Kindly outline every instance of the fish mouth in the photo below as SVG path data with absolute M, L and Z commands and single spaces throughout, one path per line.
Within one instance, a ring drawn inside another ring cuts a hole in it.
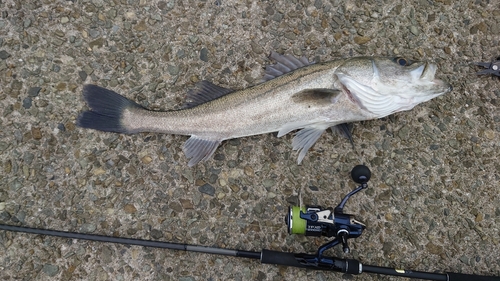
M 420 80 L 423 82 L 430 82 L 435 85 L 439 89 L 441 89 L 436 96 L 447 93 L 452 91 L 453 87 L 448 83 L 442 80 L 435 77 L 436 75 L 437 68 L 436 64 L 426 62 L 415 69 L 411 71 L 411 76 L 416 80 Z
M 438 89 L 444 89 L 438 93 L 440 94 L 436 95 L 436 96 L 450 92 L 453 88 L 450 84 L 442 80 L 435 77 L 437 69 L 437 68 L 436 64 L 428 63 L 426 62 L 421 65 L 415 69 L 411 71 L 411 76 L 416 80 L 421 80 L 428 81 L 435 85 L 439 86 Z
M 434 64 L 425 63 L 425 68 L 421 75 L 420 79 L 434 80 L 437 69 L 437 66 Z
M 411 75 L 414 79 L 427 80 L 434 80 L 437 69 L 437 66 L 434 64 L 425 62 L 421 65 L 415 69 L 411 71 Z

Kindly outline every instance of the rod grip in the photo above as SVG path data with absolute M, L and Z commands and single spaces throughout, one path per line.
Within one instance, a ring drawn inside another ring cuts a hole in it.
M 470 280 L 477 281 L 500 281 L 500 277 L 498 276 L 483 276 L 467 274 L 453 273 L 447 273 L 448 277 L 448 281 L 472 281 Z
M 340 272 L 352 274 L 358 274 L 362 273 L 361 265 L 359 261 L 350 259 L 340 259 L 332 257 L 317 257 L 316 255 L 279 252 L 263 249 L 261 253 L 261 263 L 282 265 L 296 267 Z
M 288 266 L 304 268 L 305 268 L 309 267 L 305 265 L 300 263 L 296 258 L 294 253 L 290 253 L 275 251 L 264 249 L 263 249 L 261 253 L 261 263 L 268 264 L 272 264 Z

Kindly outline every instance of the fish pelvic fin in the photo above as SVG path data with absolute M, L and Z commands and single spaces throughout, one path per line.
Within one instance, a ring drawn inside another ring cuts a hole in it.
M 79 127 L 92 129 L 109 132 L 128 133 L 135 133 L 127 129 L 122 122 L 122 117 L 123 113 L 126 109 L 137 108 L 144 109 L 143 107 L 111 90 L 95 85 L 88 84 L 83 87 L 83 97 L 87 103 L 90 110 L 83 112 L 78 116 L 77 123 Z
M 189 159 L 188 166 L 191 167 L 195 165 L 201 161 L 205 161 L 211 158 L 214 153 L 221 142 L 221 140 L 210 140 L 199 137 L 192 135 L 186 142 L 184 145 L 183 150 L 187 158 Z
M 352 123 L 343 123 L 338 125 L 330 127 L 333 133 L 336 133 L 341 136 L 348 139 L 350 142 L 353 148 L 354 148 L 354 142 L 353 140 L 351 131 L 352 127 Z
M 322 134 L 329 126 L 327 125 L 313 125 L 304 128 L 296 133 L 292 141 L 293 150 L 297 150 L 299 153 L 298 160 L 298 164 L 300 164 L 307 153 L 307 152 L 316 142 Z
M 204 80 L 196 84 L 196 88 L 189 90 L 183 108 L 191 108 L 210 101 L 217 99 L 230 93 L 234 92 L 234 90 L 218 86 L 208 81 Z
M 269 58 L 277 62 L 275 64 L 266 66 L 265 72 L 263 78 L 262 77 L 263 82 L 268 81 L 285 74 L 293 71 L 299 68 L 314 64 L 314 62 L 309 62 L 306 57 L 297 58 L 291 55 L 281 55 L 276 52 L 272 51 Z

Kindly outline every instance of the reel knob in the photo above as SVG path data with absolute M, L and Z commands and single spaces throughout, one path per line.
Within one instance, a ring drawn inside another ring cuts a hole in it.
M 352 169 L 351 174 L 353 181 L 359 184 L 363 184 L 367 183 L 370 179 L 371 175 L 371 172 L 367 166 L 363 165 L 357 165 Z

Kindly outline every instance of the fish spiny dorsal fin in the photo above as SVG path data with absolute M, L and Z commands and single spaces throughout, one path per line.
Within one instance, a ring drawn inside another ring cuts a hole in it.
M 199 105 L 216 99 L 233 92 L 234 90 L 218 86 L 210 82 L 204 80 L 196 84 L 196 88 L 189 90 L 187 96 L 186 101 L 183 108 L 191 108 Z
M 296 58 L 291 55 L 281 55 L 276 52 L 272 51 L 269 58 L 277 62 L 275 64 L 266 66 L 264 77 L 263 76 L 263 81 L 268 81 L 275 78 L 287 73 L 291 72 L 299 68 L 314 64 L 314 62 L 309 62 L 306 57 Z

